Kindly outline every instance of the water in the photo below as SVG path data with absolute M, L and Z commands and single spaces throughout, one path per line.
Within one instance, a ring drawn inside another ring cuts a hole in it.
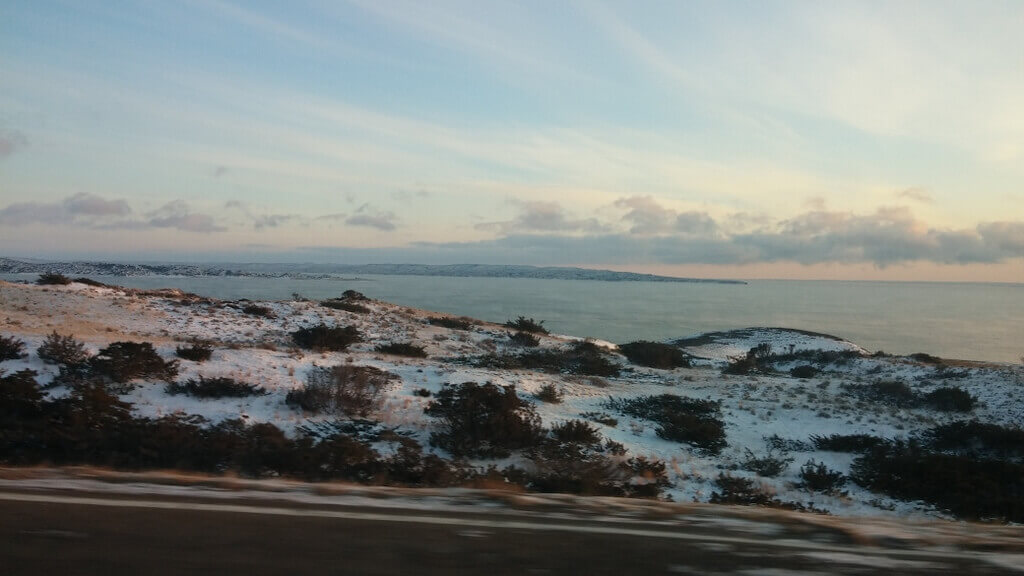
M 347 289 L 358 290 L 370 297 L 415 307 L 502 322 L 520 315 L 541 319 L 552 332 L 586 336 L 617 342 L 674 339 L 699 332 L 758 326 L 777 326 L 824 332 L 848 339 L 868 349 L 901 354 L 923 352 L 950 358 L 1018 362 L 1024 354 L 1024 284 L 923 283 L 755 280 L 746 285 L 587 281 L 490 278 L 460 278 L 409 276 L 362 276 L 358 279 L 301 280 L 282 278 L 215 277 L 94 277 L 103 282 L 141 288 L 174 287 L 207 296 L 225 299 L 289 299 L 294 292 L 315 300 L 337 296 Z M 6 279 L 35 279 L 37 275 L 5 275 Z

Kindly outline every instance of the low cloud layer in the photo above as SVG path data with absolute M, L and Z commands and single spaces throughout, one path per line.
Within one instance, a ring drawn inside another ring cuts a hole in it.
M 132 229 L 136 230 L 168 228 L 184 231 L 205 233 L 226 231 L 225 227 L 218 225 L 212 216 L 195 212 L 182 200 L 176 200 L 168 203 L 156 210 L 146 213 L 141 218 L 132 216 L 132 209 L 126 201 L 119 199 L 109 200 L 93 194 L 80 193 L 58 202 L 47 203 L 39 202 L 15 203 L 0 209 L 0 224 L 15 226 L 39 224 L 74 226 L 102 230 Z
M 584 219 L 571 219 L 564 208 L 556 202 L 532 201 L 534 202 L 515 202 L 519 209 L 519 214 L 512 220 L 482 223 L 475 226 L 477 230 L 494 231 L 504 234 L 509 234 L 527 232 L 558 232 L 563 233 L 580 231 L 592 233 L 606 231 L 606 227 L 602 225 L 594 218 Z
M 397 217 L 392 211 L 383 211 L 373 208 L 367 204 L 363 204 L 358 208 L 354 214 L 346 219 L 345 223 L 350 226 L 369 227 L 384 231 L 391 231 L 396 229 L 396 223 Z

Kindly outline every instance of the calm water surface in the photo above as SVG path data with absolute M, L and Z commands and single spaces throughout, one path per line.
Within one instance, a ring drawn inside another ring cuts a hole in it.
M 351 278 L 307 280 L 236 277 L 94 277 L 99 281 L 141 288 L 174 287 L 207 296 L 225 299 L 289 299 L 294 292 L 315 300 L 336 296 L 347 289 L 355 289 L 374 299 L 499 322 L 521 315 L 543 320 L 552 332 L 594 337 L 620 343 L 638 339 L 663 340 L 691 335 L 698 332 L 757 326 L 789 327 L 829 333 L 855 342 L 868 349 L 897 353 L 927 352 L 945 357 L 1016 362 L 1024 355 L 1024 284 L 915 283 L 761 280 L 742 285 L 405 276 L 363 276 Z M 6 279 L 34 279 L 36 275 L 6 275 Z

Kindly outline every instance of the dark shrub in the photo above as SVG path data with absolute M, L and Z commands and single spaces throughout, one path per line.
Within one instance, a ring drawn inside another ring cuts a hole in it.
M 72 336 L 63 336 L 54 331 L 44 341 L 37 351 L 37 355 L 46 363 L 69 366 L 79 366 L 85 364 L 90 357 L 86 350 L 84 344 L 78 341 Z
M 880 403 L 899 408 L 911 408 L 920 404 L 920 397 L 906 383 L 899 381 L 879 381 L 868 384 L 862 384 L 844 383 L 843 388 L 862 400 Z
M 923 500 L 962 518 L 975 519 L 1002 519 L 1013 522 L 1024 522 L 1024 464 L 1006 461 L 977 459 L 967 456 L 929 453 L 912 444 L 898 444 L 875 449 L 856 459 L 851 466 L 851 477 L 858 485 L 900 500 L 912 501 Z
M 778 500 L 758 486 L 750 479 L 724 474 L 720 474 L 714 483 L 719 490 L 712 492 L 709 501 L 718 504 L 751 505 L 771 506 L 780 504 Z
M 914 360 L 922 363 L 931 364 L 942 364 L 943 360 L 938 357 L 924 353 L 915 353 L 908 356 L 908 357 Z
M 508 336 L 512 343 L 519 346 L 528 347 L 536 347 L 539 345 L 540 341 L 538 337 L 528 332 L 519 331 L 514 333 L 508 333 Z
M 615 376 L 619 374 L 620 367 L 606 358 L 607 351 L 589 342 L 579 342 L 566 349 L 544 349 L 532 350 L 519 354 L 491 355 L 478 358 L 474 364 L 481 367 L 508 369 L 535 369 L 555 373 L 564 373 L 597 376 Z
M 648 367 L 660 369 L 672 369 L 678 367 L 690 367 L 689 359 L 680 348 L 673 345 L 647 341 L 636 341 L 619 345 L 619 351 L 632 363 Z
M 95 287 L 112 287 L 109 285 L 101 282 L 85 277 L 74 278 L 73 282 Z
M 552 426 L 551 431 L 552 437 L 560 443 L 564 443 L 583 444 L 587 445 L 600 443 L 602 437 L 598 432 L 596 427 L 584 421 L 578 420 L 569 420 L 556 425 Z
M 827 436 L 812 435 L 810 439 L 816 449 L 827 451 L 847 453 L 858 453 L 866 451 L 885 444 L 888 441 L 882 438 L 865 434 L 853 434 L 847 435 L 834 434 Z
M 775 457 L 770 450 L 766 456 L 760 458 L 755 456 L 753 452 L 747 449 L 746 454 L 747 457 L 740 467 L 745 470 L 754 472 L 760 476 L 765 477 L 776 477 L 787 469 L 789 464 L 793 462 L 794 458 L 787 458 Z
M 171 383 L 164 389 L 167 393 L 173 395 L 184 394 L 198 398 L 237 398 L 264 395 L 268 393 L 255 385 L 235 381 L 231 378 L 223 377 L 207 378 L 200 376 L 198 380 L 190 379 L 183 383 Z
M 580 413 L 580 416 L 588 420 L 612 427 L 617 426 L 618 420 L 607 413 L 589 412 Z
M 794 377 L 803 379 L 815 377 L 819 372 L 819 369 L 810 365 L 801 365 L 795 367 L 790 370 L 790 375 Z
M 397 342 L 379 345 L 374 349 L 380 353 L 403 356 L 423 358 L 427 357 L 427 353 L 423 347 L 414 344 L 410 342 Z
M 164 361 L 156 352 L 150 342 L 116 342 L 100 350 L 97 355 L 89 360 L 90 373 L 108 379 L 116 383 L 122 384 L 137 378 L 155 378 L 170 381 L 177 375 L 178 368 L 176 361 Z
M 329 300 L 321 301 L 321 305 L 329 308 L 336 309 L 359 314 L 365 314 L 370 312 L 369 308 L 354 301 L 341 299 L 333 299 Z
M 425 413 L 440 420 L 441 429 L 431 435 L 431 443 L 448 451 L 456 456 L 489 457 L 505 457 L 513 450 L 535 446 L 540 443 L 544 435 L 540 420 L 531 404 L 521 401 L 512 386 L 500 387 L 490 383 L 479 385 L 470 381 L 459 385 L 447 385 L 435 395 L 435 400 L 426 408 Z
M 556 404 L 562 402 L 562 394 L 556 385 L 552 383 L 548 383 L 541 386 L 539 390 L 534 395 L 535 398 L 544 402 Z
M 723 374 L 736 375 L 745 375 L 756 372 L 770 372 L 768 362 L 772 356 L 772 349 L 770 343 L 761 343 L 756 346 L 751 348 L 744 356 L 736 358 L 730 358 L 730 362 L 723 370 Z
M 922 402 L 934 409 L 945 412 L 970 412 L 975 407 L 976 399 L 963 389 L 958 387 L 943 387 L 935 390 L 925 395 Z
M 823 463 L 810 459 L 801 468 L 799 473 L 801 480 L 798 486 L 807 489 L 820 492 L 831 493 L 836 493 L 838 489 L 846 483 L 847 479 L 841 472 L 831 470 Z
M 458 318 L 446 317 L 432 317 L 427 320 L 429 324 L 457 330 L 471 330 L 474 325 L 471 319 L 463 317 Z
M 799 440 L 783 438 L 774 433 L 774 435 L 762 437 L 769 451 L 778 451 L 783 453 L 809 451 L 814 448 L 810 443 Z
M 344 364 L 331 367 L 315 367 L 309 374 L 306 385 L 300 389 L 289 392 L 286 397 L 286 403 L 309 412 L 351 416 L 355 415 L 364 416 L 379 407 L 384 390 L 394 380 L 399 379 L 397 375 L 369 366 L 357 366 Z
M 341 296 L 341 299 L 345 300 L 354 301 L 365 301 L 369 300 L 365 295 L 355 290 L 350 289 L 344 291 Z
M 59 273 L 42 273 L 35 283 L 39 285 L 67 285 L 71 283 L 71 279 Z
M 549 334 L 548 330 L 542 326 L 543 320 L 538 322 L 531 318 L 525 318 L 524 316 L 520 316 L 515 320 L 510 320 L 505 323 L 506 327 L 519 331 L 541 334 Z
M 414 395 L 421 397 L 429 397 L 432 395 L 431 391 L 425 388 L 419 388 L 414 391 Z
M 933 450 L 952 452 L 968 456 L 1006 459 L 1011 458 L 1024 458 L 1024 428 L 1007 427 L 973 420 L 971 421 L 959 421 L 937 426 L 923 434 L 924 443 Z
M 313 327 L 303 328 L 291 333 L 293 341 L 300 347 L 319 351 L 345 351 L 351 344 L 362 342 L 362 337 L 357 328 L 352 326 L 340 327 L 330 327 L 323 324 Z
M 243 313 L 250 315 L 262 317 L 273 317 L 273 312 L 269 307 L 255 304 L 248 304 L 242 308 Z
M 181 358 L 199 363 L 211 359 L 213 348 L 207 344 L 197 343 L 190 346 L 176 348 L 176 355 Z
M 10 337 L 0 336 L 0 362 L 8 360 L 15 360 L 20 359 L 25 356 L 25 343 L 21 340 L 14 337 Z
M 660 438 L 687 443 L 711 454 L 717 454 L 726 445 L 724 423 L 720 418 L 721 414 L 720 404 L 714 401 L 694 399 L 668 394 L 653 396 L 646 396 L 624 399 L 609 399 L 606 403 L 607 407 L 625 414 L 655 422 L 660 426 L 655 431 Z

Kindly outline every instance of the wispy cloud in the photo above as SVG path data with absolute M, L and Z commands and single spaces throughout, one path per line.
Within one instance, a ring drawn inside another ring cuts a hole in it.
M 0 130 L 0 161 L 10 156 L 24 148 L 28 145 L 28 138 L 22 132 L 15 130 L 8 131 Z
M 397 217 L 394 212 L 375 209 L 367 204 L 364 204 L 358 208 L 354 214 L 346 219 L 345 223 L 350 226 L 369 227 L 384 231 L 391 231 L 396 229 L 396 223 Z
M 596 218 L 580 219 L 573 219 L 568 216 L 565 209 L 558 202 L 532 201 L 515 201 L 519 209 L 519 213 L 513 220 L 480 223 L 475 226 L 476 230 L 495 231 L 505 234 L 528 232 L 553 232 L 557 233 L 584 232 L 592 233 L 607 230 Z

